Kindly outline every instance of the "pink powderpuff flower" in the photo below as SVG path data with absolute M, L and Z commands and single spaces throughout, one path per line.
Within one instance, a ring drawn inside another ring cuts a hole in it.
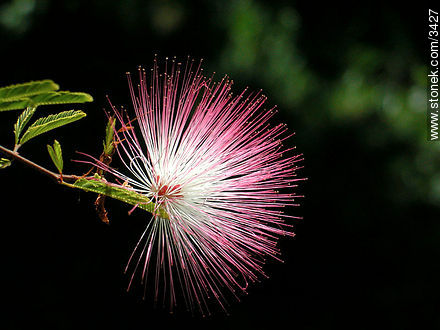
M 94 164 L 125 182 L 125 186 L 151 199 L 169 215 L 169 219 L 160 218 L 159 212 L 154 212 L 129 259 L 126 270 L 131 272 L 129 289 L 136 274 L 140 274 L 146 292 L 148 282 L 152 279 L 155 302 L 162 295 L 173 311 L 179 291 L 189 310 L 199 309 L 202 314 L 209 313 L 208 301 L 213 298 L 225 310 L 228 291 L 238 298 L 240 292 L 245 293 L 249 283 L 265 276 L 263 266 L 268 256 L 279 260 L 278 236 L 294 236 L 289 219 L 299 218 L 283 213 L 284 206 L 296 205 L 294 199 L 298 196 L 293 191 L 299 179 L 296 174 L 303 156 L 296 154 L 282 157 L 294 148 L 284 149 L 282 142 L 289 137 L 285 123 L 274 126 L 269 124 L 276 111 L 262 108 L 266 98 L 261 92 L 249 93 L 245 90 L 235 97 L 231 92 L 232 81 L 226 76 L 218 82 L 204 76 L 201 61 L 198 65 L 188 58 L 186 65 L 167 59 L 164 72 L 160 74 L 156 58 L 149 78 L 144 69 L 139 69 L 139 84 L 134 86 L 128 73 L 129 86 L 136 118 L 131 121 L 125 112 L 112 108 L 121 127 L 116 129 L 117 153 L 125 166 L 126 175 L 95 160 Z M 182 289 L 176 291 L 176 281 Z

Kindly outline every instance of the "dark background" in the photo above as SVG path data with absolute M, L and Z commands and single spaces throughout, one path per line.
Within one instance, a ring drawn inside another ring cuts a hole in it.
M 105 122 L 106 94 L 116 105 L 131 106 L 124 72 L 135 71 L 138 65 L 151 66 L 153 55 L 203 58 L 206 73 L 215 71 L 218 78 L 228 73 L 234 80 L 236 93 L 246 86 L 252 89 L 263 88 L 270 105 L 278 105 L 280 112 L 277 119 L 285 122 L 296 135 L 289 143 L 305 154 L 303 176 L 309 179 L 299 190 L 306 196 L 301 207 L 291 210 L 291 214 L 304 216 L 304 220 L 295 224 L 297 236 L 280 242 L 285 263 L 269 262 L 266 268 L 270 278 L 252 286 L 240 303 L 230 299 L 229 316 L 219 310 L 205 318 L 187 313 L 181 305 L 174 314 L 141 299 L 141 289 L 126 293 L 127 277 L 122 274 L 125 263 L 145 224 L 145 214 L 138 210 L 130 217 L 126 214 L 130 207 L 114 201 L 107 202 L 111 220 L 110 227 L 101 223 L 93 209 L 93 195 L 69 190 L 18 164 L 1 171 L 1 296 L 2 304 L 0 321 L 2 329 L 174 329 L 178 328 L 229 329 L 339 329 L 347 326 L 353 329 L 385 328 L 390 329 L 439 328 L 440 203 L 440 142 L 432 143 L 426 140 L 427 8 L 377 3 L 353 8 L 334 4 L 325 8 L 315 2 L 230 0 L 206 1 L 97 1 L 13 0 L 0 4 L 0 85 L 50 78 L 61 85 L 61 89 L 91 93 L 96 101 L 86 105 L 41 107 L 39 114 L 74 108 L 87 111 L 86 119 L 35 139 L 21 149 L 22 154 L 47 167 L 52 167 L 45 147 L 56 137 L 63 146 L 66 173 L 81 173 L 85 168 L 71 162 L 76 150 L 99 155 Z M 1 112 L 0 131 L 1 145 L 13 146 L 13 128 L 18 112 Z

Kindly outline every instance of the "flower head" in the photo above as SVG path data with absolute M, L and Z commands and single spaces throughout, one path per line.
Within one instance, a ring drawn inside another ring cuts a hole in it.
M 245 292 L 249 282 L 254 282 L 264 274 L 263 267 L 266 257 L 279 258 L 277 238 L 284 235 L 293 236 L 291 220 L 292 216 L 283 213 L 282 208 L 289 205 L 295 205 L 294 198 L 298 196 L 293 191 L 298 179 L 296 173 L 302 155 L 282 156 L 292 151 L 283 147 L 283 142 L 288 137 L 286 124 L 270 125 L 275 110 L 262 108 L 267 98 L 260 92 L 231 94 L 232 81 L 226 76 L 218 82 L 204 76 L 202 66 L 188 59 L 186 65 L 167 60 L 162 74 L 155 59 L 151 74 L 139 68 L 139 84 L 134 86 L 128 74 L 129 84 L 135 115 L 134 120 L 112 106 L 120 126 L 115 129 L 117 152 L 125 167 L 125 171 L 118 171 L 99 162 L 97 165 L 124 181 L 129 188 L 152 199 L 158 208 L 165 210 L 168 215 L 167 220 L 154 211 L 130 258 L 126 270 L 132 273 L 129 288 L 135 275 L 139 273 L 147 291 L 147 282 L 153 280 L 155 298 L 166 296 L 172 310 L 176 302 L 176 291 L 180 291 L 189 309 L 200 309 L 201 313 L 209 312 L 208 300 L 213 297 L 224 309 L 227 291 L 238 297 L 240 291 Z M 176 290 L 176 282 L 182 290 Z

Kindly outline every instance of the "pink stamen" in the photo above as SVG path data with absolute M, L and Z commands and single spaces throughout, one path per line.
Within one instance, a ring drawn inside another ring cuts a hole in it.
M 186 65 L 178 64 L 175 59 L 165 61 L 165 71 L 160 75 L 156 57 L 149 77 L 144 69 L 139 69 L 139 85 L 134 85 L 129 74 L 128 80 L 136 121 L 130 120 L 125 112 L 119 111 L 110 103 L 120 127 L 115 129 L 116 152 L 126 169 L 125 174 L 104 164 L 95 158 L 83 162 L 96 165 L 129 185 L 130 189 L 144 194 L 155 202 L 152 219 L 148 224 L 129 260 L 127 270 L 132 269 L 129 288 L 137 271 L 142 268 L 140 276 L 146 292 L 148 279 L 153 278 L 154 297 L 158 300 L 160 292 L 167 292 L 170 309 L 176 304 L 176 282 L 180 283 L 182 295 L 189 309 L 198 309 L 202 313 L 209 312 L 208 301 L 212 299 L 225 309 L 228 292 L 238 298 L 238 292 L 245 292 L 249 285 L 265 275 L 263 266 L 267 257 L 281 261 L 277 241 L 280 236 L 292 236 L 293 219 L 301 218 L 282 213 L 283 207 L 299 205 L 294 199 L 302 198 L 293 191 L 303 179 L 296 176 L 303 155 L 291 154 L 295 151 L 282 145 L 291 137 L 285 124 L 271 125 L 276 112 L 275 106 L 267 110 L 263 108 L 266 98 L 261 92 L 248 93 L 247 89 L 235 96 L 231 93 L 232 81 L 226 76 L 219 81 L 203 76 L 201 65 L 188 58 Z M 169 219 L 160 219 L 160 207 L 168 213 Z

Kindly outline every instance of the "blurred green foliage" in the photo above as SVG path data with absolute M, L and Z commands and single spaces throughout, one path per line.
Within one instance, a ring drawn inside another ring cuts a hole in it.
M 35 0 L 14 0 L 0 6 L 0 24 L 6 29 L 13 33 L 18 34 L 24 33 L 30 26 L 31 22 L 29 18 L 34 11 L 35 10 L 37 1 Z
M 354 40 L 344 48 L 330 49 L 324 45 L 320 46 L 320 39 L 306 41 L 319 56 L 325 58 L 328 52 L 336 52 L 341 64 L 337 72 L 330 77 L 319 71 L 312 71 L 308 66 L 307 56 L 299 48 L 298 41 L 303 24 L 295 7 L 287 4 L 276 6 L 266 3 L 247 0 L 227 1 L 228 12 L 223 21 L 228 37 L 218 59 L 222 70 L 241 80 L 253 82 L 253 86 L 261 86 L 270 97 L 293 119 L 293 127 L 312 127 L 315 142 L 328 131 L 337 130 L 338 126 L 354 124 L 358 127 L 358 148 L 373 153 L 375 148 L 385 148 L 398 142 L 403 144 L 402 152 L 388 155 L 377 161 L 384 164 L 388 179 L 397 192 L 405 192 L 405 197 L 396 192 L 394 197 L 398 203 L 417 199 L 436 204 L 440 202 L 440 182 L 437 175 L 440 169 L 440 144 L 427 142 L 426 108 L 427 68 L 420 55 L 412 49 L 412 41 L 402 35 L 401 30 L 389 31 L 387 48 L 382 48 L 374 42 L 365 42 Z M 355 29 L 358 22 L 354 21 L 346 30 Z M 373 125 L 358 125 L 371 120 L 375 121 Z M 326 34 L 324 25 L 321 33 Z

